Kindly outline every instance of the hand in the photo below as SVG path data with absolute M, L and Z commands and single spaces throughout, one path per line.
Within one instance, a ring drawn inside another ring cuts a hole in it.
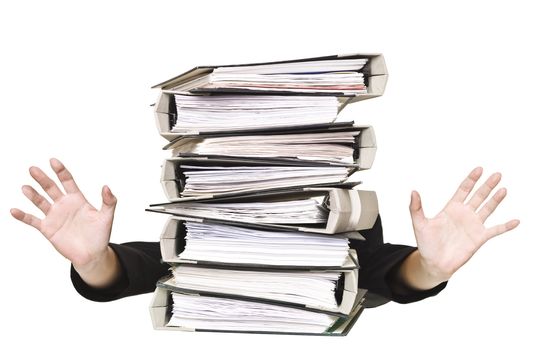
M 115 208 L 117 200 L 108 187 L 104 186 L 102 190 L 103 204 L 98 212 L 86 199 L 78 187 L 70 173 L 59 160 L 52 158 L 49 163 L 58 177 L 66 193 L 62 192 L 53 180 L 51 180 L 39 167 L 30 167 L 29 172 L 51 199 L 52 203 L 46 198 L 38 193 L 33 187 L 26 185 L 22 187 L 23 194 L 46 215 L 41 219 L 17 209 L 10 209 L 13 217 L 37 229 L 48 239 L 58 252 L 71 261 L 77 270 L 89 270 L 99 261 L 111 261 L 108 245 L 111 232 Z
M 476 167 L 461 184 L 454 195 L 441 212 L 432 218 L 425 218 L 419 194 L 413 190 L 411 197 L 410 211 L 418 248 L 418 267 L 423 270 L 425 276 L 429 276 L 431 283 L 411 283 L 410 273 L 407 279 L 410 285 L 423 289 L 429 288 L 449 279 L 460 267 L 464 265 L 485 242 L 496 236 L 513 229 L 518 226 L 520 220 L 513 220 L 487 228 L 484 224 L 486 220 L 494 211 L 504 198 L 507 192 L 505 188 L 500 188 L 490 199 L 486 201 L 490 194 L 501 180 L 501 173 L 492 174 L 467 202 L 466 199 L 473 189 L 482 174 L 482 167 Z

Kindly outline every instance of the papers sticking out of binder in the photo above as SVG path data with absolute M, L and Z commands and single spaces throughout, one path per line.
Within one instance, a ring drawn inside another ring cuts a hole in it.
M 362 311 L 364 291 L 357 288 L 359 267 L 356 251 L 348 246 L 352 240 L 364 239 L 359 231 L 372 228 L 378 216 L 377 196 L 374 192 L 355 189 L 357 179 L 350 178 L 355 172 L 372 167 L 376 151 L 375 135 L 371 126 L 362 126 L 339 119 L 339 113 L 347 104 L 383 95 L 388 74 L 381 54 L 351 54 L 283 61 L 223 66 L 200 66 L 155 86 L 160 89 L 154 109 L 159 134 L 170 142 L 163 148 L 172 151 L 172 158 L 164 161 L 161 181 L 169 202 L 154 204 L 147 211 L 170 214 L 160 239 L 162 259 L 171 265 L 173 275 L 158 281 L 150 310 L 155 329 L 202 331 L 325 335 L 346 335 Z
M 195 134 L 209 131 L 250 129 L 264 127 L 307 125 L 333 122 L 341 110 L 349 103 L 383 95 L 388 75 L 383 56 L 379 54 L 353 54 L 346 55 L 318 57 L 297 60 L 226 66 L 200 66 L 155 86 L 161 89 L 158 99 L 154 106 L 156 121 L 160 134 L 169 140 L 180 134 Z
M 332 123 L 337 117 L 339 105 L 338 98 L 331 96 L 286 96 L 264 95 L 228 95 L 200 96 L 180 94 L 174 94 L 176 113 L 176 123 L 170 128 L 171 133 L 186 134 L 192 134 L 200 132 L 230 131 L 262 128 L 266 127 L 287 126 Z M 159 99 L 166 98 L 162 95 Z M 166 109 L 165 113 L 171 113 Z
M 333 235 L 319 235 L 308 233 L 256 229 L 251 227 L 219 224 L 211 221 L 192 218 L 171 216 L 166 223 L 160 238 L 161 253 L 163 261 L 173 265 L 179 264 L 227 268 L 229 267 L 259 270 L 347 270 L 358 269 L 358 264 L 355 250 L 349 248 L 349 239 L 365 240 L 359 232 L 351 232 Z
M 165 194 L 169 200 L 175 200 L 181 197 L 186 197 L 210 195 L 214 196 L 252 192 L 256 192 L 274 189 L 295 188 L 309 186 L 329 186 L 338 185 L 345 182 L 358 168 L 351 166 L 329 166 L 318 163 L 265 160 L 263 159 L 251 158 L 209 157 L 178 157 L 165 160 L 162 167 L 161 181 Z
M 347 334 L 356 321 L 363 309 L 362 303 L 365 290 L 359 290 L 352 310 L 348 316 L 342 317 L 300 308 L 268 303 L 257 302 L 250 299 L 243 300 L 236 298 L 206 296 L 195 293 L 174 291 L 159 284 L 155 291 L 150 309 L 154 329 L 191 331 L 204 332 L 209 331 L 241 333 L 254 333 L 314 335 L 332 335 L 343 336 Z
M 285 128 L 333 123 L 337 120 L 340 109 L 344 107 L 344 100 L 333 96 L 289 96 L 267 95 L 196 95 L 180 93 L 160 92 L 157 101 L 154 105 L 155 120 L 160 135 L 168 140 L 172 140 L 180 135 L 194 135 L 217 132 L 245 131 L 263 128 Z M 347 122 L 342 119 L 338 122 Z M 222 107 L 228 104 L 227 108 Z
M 224 223 L 231 222 L 238 222 L 250 224 L 254 227 L 331 234 L 354 231 L 371 228 L 378 215 L 378 205 L 376 193 L 372 191 L 326 187 L 307 187 L 288 191 L 270 191 L 252 194 L 224 196 L 219 198 L 205 197 L 186 197 L 174 202 L 152 204 L 148 211 L 184 216 L 218 220 Z
M 173 92 L 208 93 L 260 93 L 309 94 L 347 96 L 353 96 L 363 94 L 381 94 L 384 89 L 387 73 L 383 57 L 379 54 L 354 54 L 350 55 L 329 56 L 283 61 L 236 65 L 208 66 L 199 66 L 153 87 Z M 379 81 L 371 78 L 383 76 L 385 80 Z M 375 85 L 376 89 L 368 90 L 371 85 Z
M 245 158 L 273 159 L 316 163 L 330 165 L 355 166 L 361 169 L 368 169 L 372 166 L 376 151 L 376 142 L 373 128 L 369 126 L 358 126 L 347 122 L 341 123 L 325 124 L 302 127 L 263 129 L 258 129 L 249 131 L 212 133 L 178 136 L 163 148 L 172 150 L 173 156 L 217 156 Z
M 342 271 L 299 271 L 293 270 L 269 271 L 211 268 L 195 266 L 178 265 L 171 268 L 173 276 L 158 282 L 158 286 L 181 292 L 195 293 L 205 296 L 212 296 L 254 301 L 269 304 L 276 304 L 339 316 L 347 316 L 352 311 L 358 290 L 358 270 Z

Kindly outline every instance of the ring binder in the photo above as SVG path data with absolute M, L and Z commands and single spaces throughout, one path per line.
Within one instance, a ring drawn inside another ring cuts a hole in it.
M 324 335 L 347 335 L 362 311 L 366 291 L 357 288 L 360 268 L 355 250 L 348 247 L 350 240 L 363 240 L 360 230 L 372 228 L 379 214 L 376 192 L 356 189 L 361 181 L 347 181 L 352 174 L 372 167 L 377 147 L 373 127 L 335 120 L 348 104 L 380 96 L 384 93 L 388 75 L 383 54 L 349 54 L 260 63 L 197 67 L 154 86 L 160 90 L 157 101 L 153 106 L 157 130 L 169 142 L 163 149 L 173 153 L 162 165 L 161 182 L 168 202 L 153 204 L 145 211 L 170 214 L 160 236 L 161 257 L 181 279 L 178 283 L 169 276 L 157 282 L 150 309 L 154 329 L 206 332 Z M 243 281 L 246 290 L 226 284 L 240 274 L 248 276 L 255 271 L 260 279 L 278 276 L 323 276 L 323 282 L 331 281 L 334 294 L 328 294 L 328 283 L 313 297 L 308 294 L 294 298 L 281 290 L 271 294 Z M 216 278 L 204 284 L 205 278 Z

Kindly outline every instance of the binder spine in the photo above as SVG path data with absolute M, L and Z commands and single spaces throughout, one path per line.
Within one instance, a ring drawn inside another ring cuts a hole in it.
M 164 192 L 168 200 L 172 201 L 180 198 L 180 195 L 184 188 L 185 178 L 181 173 L 178 168 L 179 160 L 175 159 L 166 159 L 162 165 L 161 182 Z
M 362 148 L 376 148 L 376 139 L 374 129 L 372 126 L 367 126 L 363 128 L 360 134 L 360 144 Z
M 166 325 L 169 321 L 171 316 L 170 306 L 172 305 L 172 300 L 170 292 L 166 290 L 157 287 L 154 293 L 152 299 L 149 309 L 154 330 L 163 329 L 167 329 Z
M 338 308 L 338 312 L 342 314 L 349 315 L 352 311 L 354 307 L 357 298 L 358 290 L 358 269 L 353 270 L 345 272 L 345 284 L 344 288 L 342 301 Z
M 328 191 L 329 201 L 329 213 L 327 223 L 324 229 L 300 227 L 299 231 L 329 234 L 333 234 L 372 228 L 378 215 L 378 203 L 375 191 L 352 190 L 336 188 L 304 188 L 304 191 L 311 191 L 324 190 Z
M 177 116 L 174 95 L 169 94 L 161 92 L 160 91 L 157 102 L 155 103 L 154 110 L 155 119 L 157 128 L 160 135 L 169 141 L 173 139 L 179 135 L 171 132 L 172 127 L 175 125 Z
M 162 259 L 164 262 L 175 260 L 178 254 L 177 239 L 177 235 L 181 221 L 173 218 L 174 217 L 169 217 L 166 222 L 163 229 L 162 233 L 160 237 L 160 247 Z
M 330 210 L 326 227 L 326 231 L 334 233 L 350 231 L 349 227 L 351 227 L 349 219 L 354 214 L 352 211 L 352 204 L 349 195 L 346 190 L 336 189 L 329 189 L 329 196 Z
M 382 75 L 387 77 L 388 73 L 384 57 L 382 54 L 375 54 L 370 57 L 370 58 L 368 62 L 369 72 L 369 76 L 380 76 Z
M 367 87 L 367 94 L 358 95 L 350 99 L 347 103 L 351 103 L 368 99 L 381 96 L 383 95 L 386 87 L 388 77 L 388 73 L 383 55 L 381 54 L 370 54 L 369 61 L 363 71 L 365 74 L 365 83 Z
M 375 157 L 377 148 L 375 134 L 374 130 L 372 126 L 366 126 L 361 132 L 355 145 L 355 149 L 354 154 L 355 163 L 359 166 L 360 170 L 364 170 L 369 169 L 372 167 Z
M 374 162 L 377 149 L 374 147 L 369 147 L 367 148 L 361 148 L 359 151 L 359 156 L 357 160 L 356 159 L 356 164 L 358 164 L 360 170 L 365 170 L 370 169 L 373 165 Z
M 360 207 L 357 224 L 355 230 L 359 230 L 368 228 L 372 228 L 378 216 L 379 212 L 378 201 L 377 197 L 376 192 L 372 191 L 357 191 L 358 199 L 356 200 L 360 203 Z
M 179 198 L 180 196 L 178 189 L 177 182 L 173 180 L 164 180 L 166 181 L 162 181 L 162 187 L 166 196 L 168 200 L 174 200 Z

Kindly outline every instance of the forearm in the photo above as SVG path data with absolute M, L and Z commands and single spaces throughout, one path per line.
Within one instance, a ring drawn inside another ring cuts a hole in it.
M 94 261 L 83 266 L 79 266 L 73 265 L 74 268 L 86 284 L 94 288 L 105 288 L 111 285 L 118 280 L 122 272 L 122 269 L 118 257 L 111 247 L 107 245 L 107 248 L 103 255 Z
M 397 277 L 398 281 L 407 287 L 417 290 L 429 290 L 448 280 L 451 277 L 440 273 L 434 273 L 434 269 L 427 265 L 422 258 L 418 250 L 416 250 L 407 257 L 402 263 L 398 270 Z

